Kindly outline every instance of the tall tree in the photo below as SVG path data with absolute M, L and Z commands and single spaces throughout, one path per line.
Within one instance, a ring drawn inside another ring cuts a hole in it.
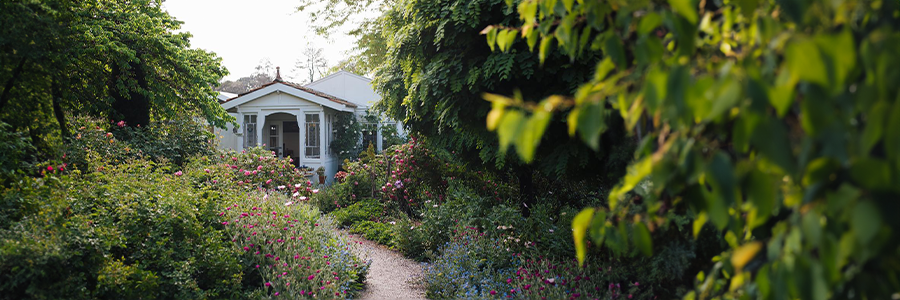
M 295 70 L 305 76 L 308 75 L 308 81 L 304 82 L 314 82 L 316 75 L 320 78 L 325 76 L 325 75 L 328 70 L 327 61 L 322 53 L 323 49 L 315 47 L 315 45 L 311 43 L 307 43 L 302 52 L 303 57 L 297 60 L 295 64 Z
M 511 171 L 517 175 L 524 197 L 523 210 L 526 214 L 535 194 L 531 180 L 535 168 L 504 152 L 503 147 L 510 141 L 498 138 L 484 127 L 484 122 L 492 105 L 482 99 L 482 93 L 512 94 L 518 90 L 530 100 L 558 93 L 571 94 L 579 84 L 593 75 L 595 62 L 600 59 L 600 51 L 584 51 L 582 60 L 573 61 L 561 54 L 550 55 L 543 67 L 527 46 L 520 45 L 505 52 L 493 52 L 479 33 L 487 25 L 512 23 L 516 20 L 503 0 L 400 1 L 385 11 L 376 24 L 382 27 L 376 30 L 387 43 L 387 54 L 377 70 L 374 83 L 383 98 L 377 106 L 391 117 L 401 121 L 413 131 L 421 133 L 435 146 L 454 150 L 463 158 L 476 163 Z M 621 125 L 605 136 L 601 152 L 595 153 L 582 144 L 567 137 L 564 118 L 550 118 L 541 146 L 537 150 L 537 171 L 558 178 L 576 178 L 580 175 L 594 177 L 623 172 L 625 161 L 610 154 L 627 144 Z
M 0 3 L 0 71 L 0 90 L 0 117 L 20 128 L 39 126 L 47 119 L 56 119 L 64 127 L 64 113 L 85 113 L 124 120 L 131 125 L 146 125 L 152 120 L 168 119 L 177 115 L 192 115 L 204 117 L 219 127 L 231 119 L 216 102 L 213 87 L 226 72 L 214 54 L 189 47 L 190 33 L 178 33 L 181 23 L 162 10 L 161 1 L 143 0 L 125 2 L 106 0 L 80 1 L 59 0 L 29 1 L 10 0 Z M 14 114 L 10 107 L 18 108 Z
M 274 76 L 271 72 L 275 69 L 268 58 L 260 60 L 260 64 L 256 66 L 254 73 L 249 76 L 240 78 L 233 81 L 224 81 L 214 89 L 217 91 L 227 92 L 237 94 L 241 94 L 271 82 L 274 80 Z

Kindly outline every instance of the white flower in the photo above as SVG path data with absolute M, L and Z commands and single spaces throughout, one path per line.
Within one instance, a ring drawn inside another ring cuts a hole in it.
M 547 230 L 551 233 L 552 233 L 555 231 L 552 229 Z
M 290 201 L 286 203 L 285 202 L 285 206 L 289 206 L 294 203 L 291 201 Z
M 303 196 L 302 196 L 298 198 L 300 199 L 298 200 L 304 201 L 308 199 L 307 197 Z
M 263 200 L 267 200 L 268 198 L 268 194 L 266 194 L 263 196 Z
M 294 187 L 297 188 L 301 188 L 302 186 L 302 184 L 298 183 L 299 184 L 295 184 Z
M 280 191 L 281 190 L 285 188 L 287 186 L 281 185 L 277 187 Z
M 435 208 L 439 206 L 436 204 L 432 206 L 435 207 Z
M 294 197 L 298 197 L 300 194 L 298 192 L 294 192 L 292 196 Z
M 394 225 L 397 223 L 394 221 L 390 221 L 389 224 Z
M 317 194 L 319 191 L 319 189 L 313 189 L 312 192 L 313 194 Z

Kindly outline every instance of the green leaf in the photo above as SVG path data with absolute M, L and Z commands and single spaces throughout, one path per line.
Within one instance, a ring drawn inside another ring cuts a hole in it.
M 855 160 L 850 167 L 850 173 L 851 177 L 858 185 L 869 189 L 882 190 L 892 188 L 891 166 L 888 161 L 881 159 L 869 157 L 866 157 Z
M 646 256 L 652 256 L 653 252 L 652 240 L 648 229 L 646 225 L 642 222 L 638 222 L 634 224 L 634 228 L 633 237 L 635 246 Z
M 803 232 L 804 236 L 813 246 L 817 247 L 821 245 L 822 237 L 822 227 L 820 223 L 820 215 L 815 211 L 808 211 L 803 217 L 802 223 L 803 225 Z
M 726 207 L 735 202 L 736 188 L 735 189 L 736 182 L 733 169 L 730 158 L 722 152 L 717 152 L 710 163 L 707 178 L 710 179 L 714 187 L 714 191 L 718 191 L 721 200 Z
M 526 34 L 526 41 L 529 48 L 529 51 L 533 51 L 538 39 L 539 35 L 537 31 L 533 29 L 530 30 L 526 32 L 524 31 L 522 32 Z
M 519 4 L 518 8 L 518 12 L 521 20 L 527 23 L 535 20 L 537 11 L 537 1 L 524 1 Z
M 613 189 L 608 198 L 610 209 L 615 209 L 616 206 L 619 200 L 624 197 L 625 193 L 631 191 L 637 184 L 651 173 L 653 164 L 652 161 L 652 157 L 648 156 L 643 158 L 639 161 L 631 164 L 627 169 L 627 172 L 622 183 L 618 185 Z
M 788 174 L 794 174 L 797 168 L 794 156 L 787 136 L 787 132 L 783 124 L 778 119 L 770 118 L 765 118 L 760 123 L 754 132 L 751 142 L 760 154 L 775 164 Z
M 856 64 L 857 57 L 855 43 L 851 32 L 845 28 L 841 33 L 832 35 L 819 35 L 814 38 L 823 55 L 823 59 L 827 59 L 825 66 L 828 70 L 828 74 L 830 85 L 829 87 L 833 94 L 841 93 L 846 87 L 845 82 Z
M 584 260 L 587 252 L 585 242 L 585 238 L 587 230 L 595 211 L 593 208 L 585 208 L 575 216 L 572 222 L 572 230 L 576 251 L 576 255 L 580 266 L 583 265 Z
M 717 88 L 716 98 L 708 115 L 704 118 L 708 120 L 716 119 L 723 113 L 736 106 L 741 98 L 741 86 L 737 79 L 731 77 L 727 77 L 720 82 Z
M 555 40 L 551 37 L 543 37 L 540 44 L 539 49 L 539 60 L 541 65 L 543 65 L 544 61 L 545 61 L 551 46 L 552 46 L 552 41 Z
M 562 0 L 562 2 L 567 12 L 571 13 L 575 0 Z
M 775 87 L 770 88 L 768 92 L 768 98 L 773 107 L 775 108 L 778 116 L 783 117 L 786 113 L 793 103 L 794 97 L 794 85 L 790 84 L 785 84 L 783 85 L 779 85 Z
M 736 0 L 737 3 L 741 10 L 742 16 L 743 14 L 745 18 L 751 18 L 752 16 L 759 4 L 759 1 L 755 0 Z
M 868 201 L 861 201 L 854 206 L 851 225 L 855 235 L 860 243 L 865 246 L 869 244 L 875 236 L 882 224 L 881 217 L 875 205 Z
M 609 72 L 615 69 L 615 65 L 608 56 L 598 64 L 597 69 L 595 73 L 594 80 L 599 81 L 605 79 Z
M 578 131 L 582 140 L 590 147 L 596 151 L 599 149 L 599 145 L 600 135 L 607 129 L 605 118 L 606 111 L 601 103 L 587 102 L 581 108 L 578 119 Z
M 840 169 L 840 162 L 835 159 L 828 157 L 819 157 L 808 164 L 802 182 L 804 185 L 809 186 L 816 183 L 830 181 L 829 177 Z
M 522 112 L 515 110 L 507 110 L 501 121 L 497 131 L 501 149 L 504 152 L 512 142 L 519 134 L 524 126 L 525 122 Z
M 495 45 L 497 42 L 497 29 L 492 26 L 490 26 L 484 30 L 488 31 L 486 33 L 487 42 L 489 47 L 490 47 L 491 51 L 495 51 Z
M 885 127 L 885 118 L 889 109 L 889 105 L 884 101 L 877 101 L 871 108 L 866 117 L 866 125 L 861 138 L 861 155 L 868 155 L 881 138 Z
M 785 63 L 789 69 L 792 76 L 796 79 L 818 84 L 824 87 L 829 87 L 828 74 L 820 51 L 815 42 L 808 39 L 799 38 L 789 43 L 786 52 L 786 56 Z
M 750 221 L 751 227 L 755 227 L 763 224 L 773 213 L 776 201 L 776 189 L 778 182 L 777 178 L 766 174 L 755 168 L 749 173 L 748 186 L 744 189 L 747 193 L 749 199 L 757 210 L 756 218 Z
M 638 29 L 638 35 L 645 35 L 651 32 L 662 24 L 662 20 L 663 20 L 661 16 L 655 12 L 650 12 L 643 16 L 639 24 Z
M 889 159 L 894 161 L 900 163 L 900 94 L 898 94 L 898 99 L 895 100 L 890 111 L 890 113 L 887 119 L 887 125 L 884 132 L 884 149 Z M 900 168 L 900 165 L 895 167 Z
M 685 18 L 685 19 L 693 24 L 697 24 L 698 16 L 696 9 L 696 5 L 693 1 L 689 0 L 669 0 L 669 3 L 674 11 Z
M 692 226 L 692 230 L 693 236 L 695 239 L 697 238 L 704 225 L 705 225 L 709 218 L 707 213 L 703 211 L 702 210 L 699 214 L 698 212 L 696 219 L 694 219 Z
M 604 55 L 611 58 L 615 64 L 621 68 L 626 68 L 627 65 L 624 50 L 624 46 L 621 40 L 610 31 L 601 49 L 603 51 Z
M 534 112 L 525 125 L 522 132 L 515 141 L 517 150 L 521 158 L 528 163 L 533 161 L 535 151 L 551 118 L 552 114 L 549 112 L 543 110 L 539 110 Z

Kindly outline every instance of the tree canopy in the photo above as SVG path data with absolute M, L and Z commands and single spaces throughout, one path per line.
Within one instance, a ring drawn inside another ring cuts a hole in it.
M 672 225 L 673 215 L 691 215 L 695 234 L 708 223 L 722 233 L 730 248 L 717 257 L 713 268 L 697 275 L 697 287 L 684 298 L 788 298 L 819 299 L 838 298 L 887 299 L 900 288 L 898 258 L 900 224 L 889 213 L 897 211 L 900 186 L 900 91 L 893 83 L 900 82 L 900 31 L 900 3 L 893 1 L 623 1 L 529 0 L 508 3 L 518 11 L 516 24 L 498 22 L 484 29 L 489 43 L 505 54 L 522 43 L 537 52 L 541 61 L 561 52 L 577 62 L 594 60 L 582 54 L 597 49 L 603 53 L 594 75 L 574 92 L 547 97 L 537 103 L 522 101 L 520 97 L 485 95 L 495 105 L 486 122 L 504 140 L 513 141 L 517 153 L 528 161 L 550 116 L 566 115 L 569 134 L 594 147 L 610 116 L 620 116 L 630 131 L 641 125 L 650 126 L 625 177 L 610 193 L 605 206 L 586 209 L 572 221 L 579 261 L 586 257 L 585 239 L 592 239 L 594 249 L 607 248 L 620 255 L 653 254 L 657 228 Z
M 491 166 L 520 166 L 518 159 L 499 150 L 506 140 L 499 140 L 484 127 L 484 120 L 491 108 L 490 103 L 481 99 L 482 92 L 511 93 L 518 90 L 532 100 L 558 93 L 570 93 L 593 74 L 594 61 L 599 59 L 600 51 L 589 51 L 583 54 L 586 59 L 573 61 L 563 55 L 554 54 L 548 57 L 548 63 L 541 67 L 536 56 L 523 45 L 501 52 L 493 52 L 478 33 L 485 27 L 492 24 L 511 24 L 516 21 L 514 12 L 499 0 L 459 1 L 399 1 L 388 8 L 377 22 L 381 29 L 371 31 L 387 42 L 385 59 L 375 73 L 375 84 L 382 97 L 379 107 L 391 117 L 401 121 L 413 131 L 428 137 L 429 142 L 443 148 L 457 151 L 464 158 Z M 606 168 L 596 168 L 611 155 L 591 153 L 588 148 L 569 139 L 565 134 L 564 118 L 551 121 L 543 145 L 539 150 L 539 169 L 559 176 L 591 167 L 591 172 L 603 173 Z
M 19 128 L 38 128 L 53 114 L 65 135 L 65 113 L 100 115 L 127 122 L 129 126 L 148 125 L 151 120 L 163 120 L 181 116 L 199 116 L 218 126 L 222 126 L 231 119 L 217 103 L 213 88 L 227 71 L 221 65 L 221 60 L 212 53 L 190 47 L 190 34 L 177 32 L 181 23 L 161 9 L 161 1 L 145 0 L 123 2 L 106 0 L 80 1 L 59 0 L 13 1 L 0 4 L 0 80 L 0 107 L 4 112 L 1 118 Z

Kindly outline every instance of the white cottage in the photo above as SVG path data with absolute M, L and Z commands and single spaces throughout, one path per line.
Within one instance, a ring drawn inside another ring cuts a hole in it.
M 237 119 L 240 130 L 229 125 L 226 130 L 217 129 L 216 135 L 220 137 L 218 148 L 239 150 L 260 145 L 271 150 L 281 157 L 290 157 L 300 166 L 304 165 L 316 169 L 321 166 L 325 167 L 327 182 L 331 181 L 339 166 L 340 162 L 336 155 L 329 151 L 331 142 L 334 138 L 332 126 L 336 116 L 340 114 L 354 114 L 361 122 L 368 108 L 381 98 L 373 89 L 370 79 L 345 71 L 341 71 L 305 85 L 300 85 L 283 81 L 278 70 L 274 81 L 242 94 L 220 96 L 220 103 L 226 111 Z M 377 130 L 377 136 L 368 136 L 359 138 L 375 145 L 378 151 L 382 150 L 381 130 Z M 387 122 L 380 124 L 370 124 L 370 126 L 396 126 L 400 132 L 402 129 L 397 122 Z

